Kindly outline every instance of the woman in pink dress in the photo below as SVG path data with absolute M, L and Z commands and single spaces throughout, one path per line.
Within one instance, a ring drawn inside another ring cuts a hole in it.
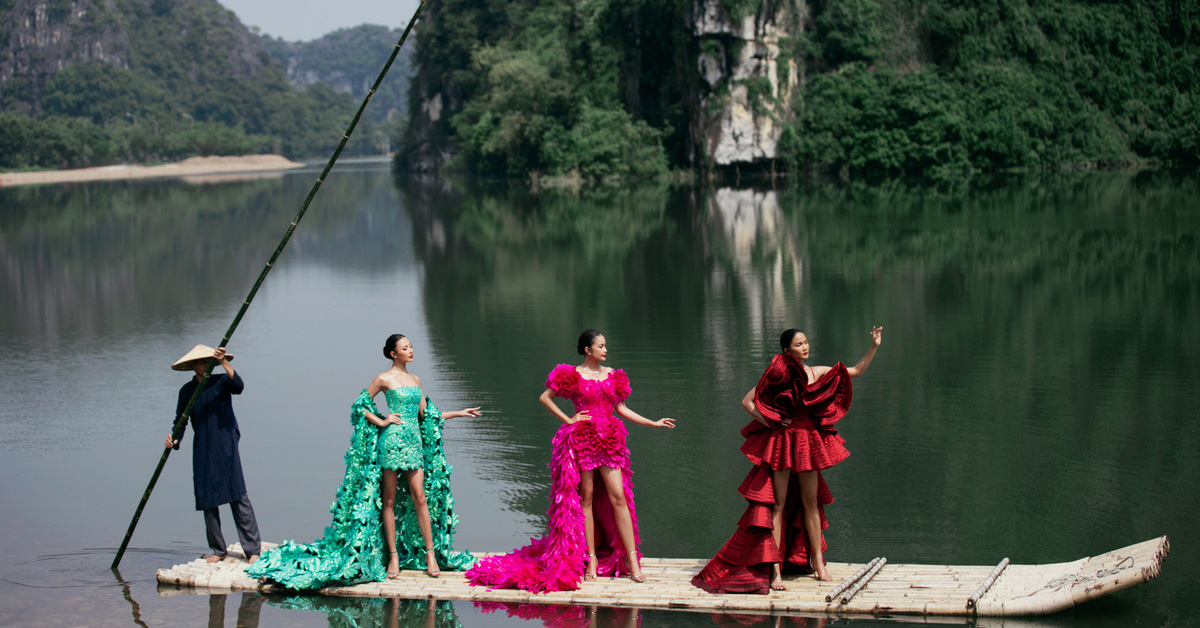
M 822 531 L 829 526 L 823 508 L 834 500 L 820 472 L 849 457 L 845 442 L 833 426 L 848 412 L 852 397 L 851 380 L 866 372 L 882 340 L 882 327 L 872 327 L 872 345 L 857 365 L 847 368 L 841 361 L 833 366 L 808 366 L 809 346 L 807 336 L 795 328 L 784 331 L 780 339 L 781 352 L 774 357 L 755 388 L 748 392 L 741 403 L 753 419 L 740 433 L 747 439 L 740 449 L 754 465 L 738 490 L 749 503 L 734 534 L 708 564 L 692 579 L 693 584 L 712 593 L 763 593 L 786 589 L 781 575 L 785 564 L 811 571 L 818 580 L 831 580 L 823 556 L 826 546 Z
M 550 371 L 540 400 L 562 424 L 552 440 L 550 509 L 548 530 L 544 535 L 510 553 L 481 559 L 466 575 L 472 585 L 494 588 L 518 588 L 534 592 L 576 590 L 581 580 L 593 580 L 598 576 L 628 576 L 636 582 L 645 582 L 640 566 L 639 540 L 629 452 L 625 445 L 627 432 L 621 418 L 650 427 L 674 428 L 674 420 L 667 417 L 654 422 L 629 409 L 624 402 L 631 392 L 627 375 L 621 370 L 603 366 L 608 354 L 604 336 L 597 331 L 588 329 L 580 335 L 577 348 L 585 362 L 578 367 L 562 363 Z M 558 396 L 573 402 L 575 413 L 567 416 L 553 400 Z

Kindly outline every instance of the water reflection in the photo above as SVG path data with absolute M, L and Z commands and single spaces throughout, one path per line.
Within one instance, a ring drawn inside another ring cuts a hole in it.
M 856 382 L 854 410 L 840 426 L 855 456 L 827 475 L 837 496 L 828 539 L 836 560 L 993 564 L 1006 554 L 1020 564 L 1071 560 L 1169 533 L 1176 548 L 1160 579 L 1079 612 L 1010 625 L 1065 626 L 1102 622 L 1193 623 L 1200 614 L 1200 591 L 1186 565 L 1200 558 L 1193 522 L 1200 513 L 1200 429 L 1194 401 L 1200 388 L 1200 225 L 1198 176 L 1163 173 L 1081 173 L 1044 177 L 1008 177 L 937 186 L 900 183 L 736 190 L 657 185 L 566 192 L 468 181 L 393 180 L 383 172 L 331 176 L 248 318 L 238 341 L 252 387 L 243 400 L 253 477 L 273 536 L 313 538 L 328 521 L 325 506 L 339 476 L 346 402 L 377 369 L 361 357 L 397 326 L 418 336 L 435 399 L 480 398 L 490 413 L 447 429 L 464 546 L 484 551 L 513 547 L 544 526 L 549 439 L 557 425 L 536 400 L 547 372 L 555 363 L 576 360 L 573 341 L 583 326 L 605 330 L 612 363 L 629 371 L 639 412 L 681 420 L 674 432 L 630 431 L 644 548 L 654 556 L 707 557 L 727 538 L 745 503 L 733 491 L 747 470 L 735 434 L 746 419 L 737 402 L 758 378 L 784 326 L 804 327 L 820 364 L 861 356 L 871 323 L 887 326 L 887 340 L 868 377 Z M 1 549 L 15 558 L 0 595 L 32 610 L 27 581 L 99 591 L 125 622 L 185 607 L 197 624 L 206 610 L 175 598 L 135 603 L 139 584 L 116 586 L 95 564 L 86 581 L 33 559 L 85 533 L 94 545 L 116 542 L 129 514 L 111 504 L 133 504 L 158 451 L 139 458 L 140 447 L 158 447 L 178 382 L 160 371 L 183 347 L 223 329 L 312 182 L 304 175 L 198 187 L 166 182 L 0 189 L 0 468 L 6 481 L 0 519 L 13 540 Z M 135 542 L 187 552 L 198 540 L 184 455 L 177 476 L 166 475 Z M 711 626 L 712 616 L 642 610 L 642 624 Z M 396 619 L 427 620 L 430 608 L 396 605 Z M 149 553 L 141 563 L 145 575 L 179 557 Z M 115 347 L 121 366 L 80 370 L 79 362 L 109 360 Z M 73 525 L 80 510 L 95 514 L 86 532 Z M 390 621 L 383 602 L 369 621 Z
M 157 181 L 136 185 L 38 186 L 3 190 L 0 208 L 0 300 L 11 305 L 0 310 L 0 334 L 20 334 L 48 342 L 66 335 L 92 337 L 113 331 L 178 325 L 189 313 L 243 297 L 284 233 L 311 183 L 302 176 L 219 185 L 192 185 L 178 181 Z M 343 266 L 380 272 L 394 265 L 397 258 L 387 254 L 386 237 L 405 216 L 387 211 L 395 206 L 395 194 L 369 173 L 355 173 L 329 178 L 280 263 L 305 254 L 315 241 L 317 258 Z
M 539 621 L 547 628 L 637 628 L 642 625 L 642 610 L 637 608 L 610 607 L 591 605 L 586 606 L 522 603 L 480 602 L 473 602 L 475 607 L 485 613 L 497 613 L 502 612 L 511 617 L 532 621 Z
M 462 626 L 452 602 L 433 599 L 375 598 L 349 598 L 313 596 L 296 596 L 282 599 L 272 599 L 267 603 L 281 608 L 310 610 L 326 614 L 329 627 L 336 628 L 458 628 Z
M 148 628 L 148 625 L 143 621 L 141 607 L 133 598 L 131 584 L 123 578 L 119 569 L 113 567 L 112 572 L 116 580 L 119 584 L 124 598 L 130 605 L 134 624 L 143 628 Z
M 252 593 L 241 593 L 235 624 L 236 628 L 258 628 L 263 600 L 262 596 Z M 226 601 L 231 595 L 214 593 L 209 595 L 209 609 L 208 628 L 223 628 L 226 624 L 225 619 Z

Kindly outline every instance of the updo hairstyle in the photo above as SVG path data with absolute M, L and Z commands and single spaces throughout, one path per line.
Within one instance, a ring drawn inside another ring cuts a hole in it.
M 395 350 L 396 343 L 400 340 L 406 338 L 406 336 L 402 334 L 392 334 L 387 339 L 383 348 L 383 356 L 391 361 L 394 357 L 390 354 Z
M 577 346 L 577 351 L 579 355 L 586 355 L 586 349 L 592 345 L 596 337 L 603 335 L 599 331 L 592 329 L 586 329 L 579 335 Z
M 787 353 L 794 338 L 797 334 L 801 333 L 801 330 L 792 328 L 793 329 L 788 329 L 783 332 L 780 337 L 779 343 L 782 353 Z

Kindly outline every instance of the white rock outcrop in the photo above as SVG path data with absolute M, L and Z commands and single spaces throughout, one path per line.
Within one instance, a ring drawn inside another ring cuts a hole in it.
M 714 166 L 761 165 L 778 157 L 777 146 L 783 130 L 782 124 L 794 116 L 791 103 L 800 82 L 799 65 L 790 55 L 780 54 L 783 38 L 794 37 L 806 8 L 802 0 L 764 0 L 757 11 L 734 20 L 717 0 L 699 0 L 694 6 L 693 31 L 702 44 L 697 67 L 708 88 L 700 103 L 702 131 L 707 157 Z

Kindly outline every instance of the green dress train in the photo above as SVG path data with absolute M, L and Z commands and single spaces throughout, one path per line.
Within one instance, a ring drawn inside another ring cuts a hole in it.
M 373 401 L 365 389 L 352 405 L 350 417 L 353 431 L 345 458 L 345 476 L 330 509 L 333 517 L 322 538 L 303 544 L 287 541 L 262 553 L 260 559 L 246 570 L 251 577 L 264 577 L 291 589 L 302 590 L 383 580 L 387 577 L 381 518 L 381 459 L 386 454 L 381 449 L 380 429 L 366 419 L 365 412 L 377 412 Z M 458 519 L 454 512 L 449 480 L 453 468 L 447 463 L 442 443 L 443 420 L 437 407 L 428 398 L 424 416 L 419 422 L 419 441 L 424 478 L 424 488 L 431 521 L 435 554 L 440 568 L 463 571 L 474 563 L 474 557 L 467 551 L 453 552 L 453 538 Z M 404 482 L 399 480 L 394 510 L 396 525 L 396 544 L 401 569 L 425 569 L 425 548 L 413 505 Z M 416 422 L 420 395 L 386 394 L 390 412 L 398 414 L 411 426 Z

